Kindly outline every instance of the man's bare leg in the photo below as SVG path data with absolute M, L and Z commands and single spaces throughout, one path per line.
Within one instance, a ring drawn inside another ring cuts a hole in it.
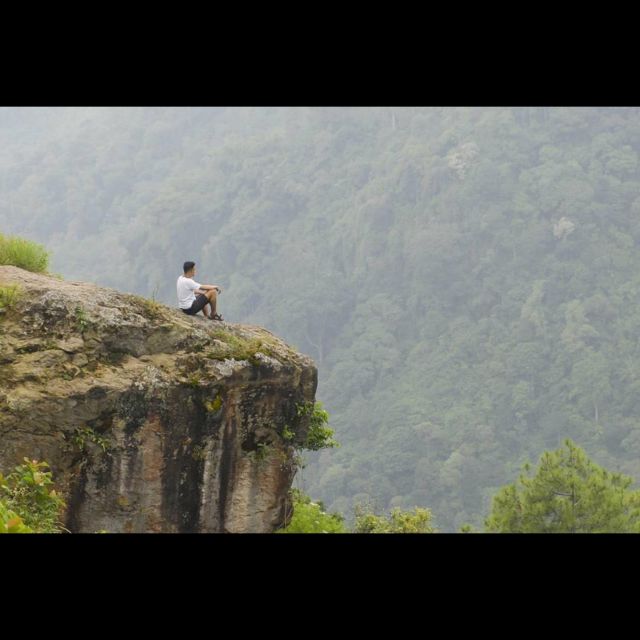
M 211 309 L 209 316 L 211 318 L 216 314 L 217 298 L 217 292 L 214 288 L 206 291 L 206 297 L 208 298 Z M 206 310 L 206 305 L 205 308 Z

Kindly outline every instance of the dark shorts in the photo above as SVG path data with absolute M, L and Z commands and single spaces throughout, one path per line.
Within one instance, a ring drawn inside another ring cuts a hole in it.
M 195 300 L 190 308 L 186 309 L 182 309 L 183 312 L 189 315 L 194 315 L 201 311 L 208 302 L 208 300 L 206 296 L 202 294 L 197 294 Z

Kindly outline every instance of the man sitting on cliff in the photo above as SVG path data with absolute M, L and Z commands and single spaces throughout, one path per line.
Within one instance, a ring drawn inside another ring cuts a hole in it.
M 195 275 L 195 263 L 191 261 L 186 261 L 183 266 L 184 275 L 179 276 L 177 282 L 177 291 L 179 306 L 182 311 L 189 315 L 196 315 L 200 310 L 208 319 L 222 321 L 223 317 L 216 313 L 217 295 L 222 292 L 222 288 L 217 285 L 203 285 L 196 282 L 193 278 Z M 210 307 L 210 312 L 207 311 L 207 307 Z

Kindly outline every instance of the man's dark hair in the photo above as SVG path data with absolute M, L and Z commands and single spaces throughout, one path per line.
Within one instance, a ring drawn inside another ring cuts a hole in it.
M 195 262 L 190 261 L 186 261 L 183 265 L 183 272 L 185 273 L 189 271 L 195 266 Z

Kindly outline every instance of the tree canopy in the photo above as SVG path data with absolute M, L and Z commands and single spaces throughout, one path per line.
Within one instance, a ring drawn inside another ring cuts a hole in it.
M 517 482 L 501 489 L 493 499 L 493 509 L 486 521 L 486 529 L 490 532 L 515 533 L 621 533 L 640 532 L 640 491 L 630 489 L 633 479 L 620 473 L 607 471 L 589 459 L 583 450 L 567 438 L 562 448 L 542 454 L 536 470 L 527 463 Z

